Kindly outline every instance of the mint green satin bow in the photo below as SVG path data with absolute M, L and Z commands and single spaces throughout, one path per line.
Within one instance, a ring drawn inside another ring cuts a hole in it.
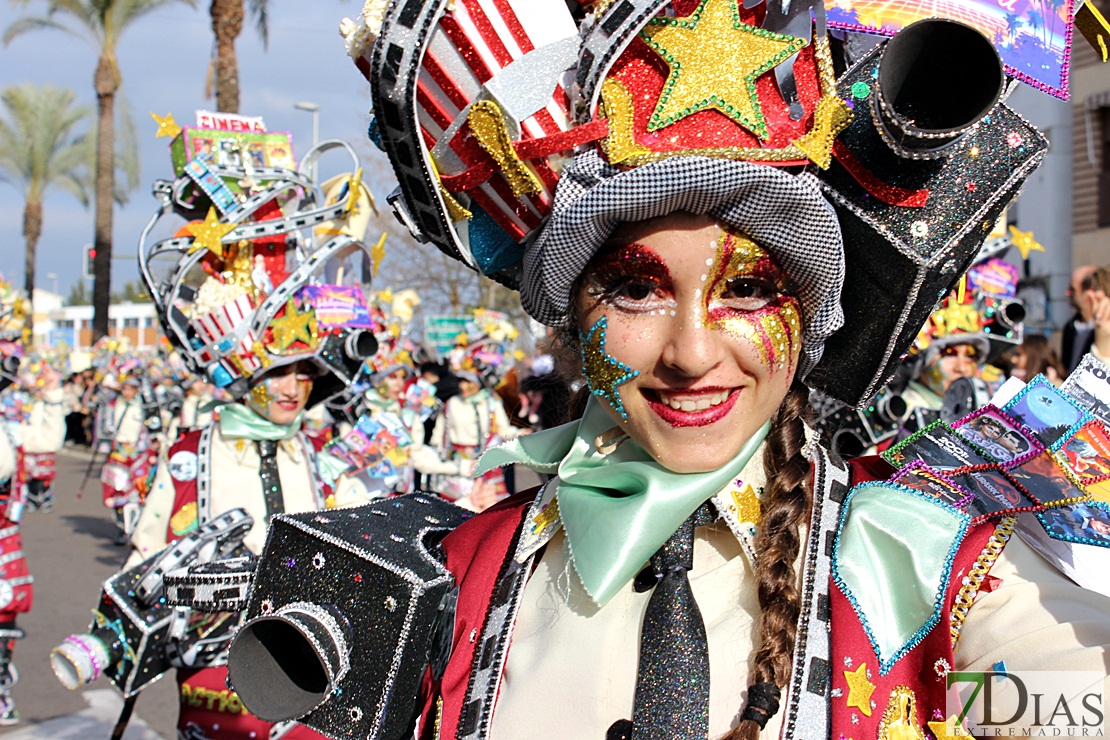
M 262 440 L 278 441 L 292 438 L 301 427 L 303 414 L 299 414 L 293 422 L 287 425 L 279 425 L 261 416 L 244 404 L 238 403 L 229 403 L 220 407 L 219 425 L 222 435 L 227 438 L 239 438 L 257 441 Z
M 734 458 L 719 469 L 705 473 L 681 474 L 665 469 L 632 439 L 627 439 L 613 452 L 605 456 L 596 449 L 595 440 L 615 424 L 591 396 L 582 420 L 520 438 L 487 451 L 481 458 L 478 473 L 517 462 L 540 472 L 557 473 L 560 478 L 556 495 L 574 566 L 589 596 L 602 607 L 627 583 L 697 507 L 737 478 L 767 434 L 771 423 L 764 424 L 742 447 Z

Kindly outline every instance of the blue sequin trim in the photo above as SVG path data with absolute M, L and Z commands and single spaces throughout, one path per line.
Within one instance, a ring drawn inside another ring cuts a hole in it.
M 860 621 L 878 662 L 880 675 L 886 675 L 902 657 L 918 645 L 939 622 L 949 584 L 954 559 L 968 531 L 971 519 L 969 515 L 946 503 L 903 485 L 886 481 L 878 481 L 854 486 L 843 503 L 831 560 L 832 580 L 848 600 Z M 870 624 L 847 584 L 840 576 L 839 566 L 840 536 L 851 508 L 852 499 L 859 487 L 876 485 L 903 491 L 944 509 L 957 516 L 963 522 L 946 557 L 940 584 L 934 599 L 933 613 L 905 644 L 895 652 L 891 658 L 885 661 L 880 656 L 878 643 Z
M 1036 516 L 1050 538 L 1062 541 L 1110 548 L 1110 538 L 1092 538 L 1067 534 L 1056 535 L 1048 529 L 1050 525 L 1045 519 L 1045 515 L 1055 511 L 1069 511 L 1074 512 L 1077 506 L 1085 506 L 1102 511 L 1110 517 L 1110 506 L 1103 502 L 1095 500 L 1087 500 L 1080 502 L 1058 507 L 1048 507 L 1045 511 L 1036 512 Z

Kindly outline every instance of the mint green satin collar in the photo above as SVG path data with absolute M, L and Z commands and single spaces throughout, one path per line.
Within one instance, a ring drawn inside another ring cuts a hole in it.
M 596 437 L 614 427 L 614 422 L 591 397 L 582 420 L 524 437 L 489 450 L 482 456 L 478 473 L 517 462 L 538 471 L 559 474 L 556 497 L 575 568 L 589 596 L 601 607 L 627 584 L 688 516 L 737 477 L 766 436 L 771 424 L 766 422 L 726 465 L 710 473 L 680 474 L 666 469 L 630 438 L 624 441 L 614 452 L 603 456 L 595 446 Z
M 299 414 L 295 420 L 288 425 L 279 425 L 261 416 L 243 403 L 230 403 L 220 407 L 219 423 L 221 434 L 227 438 L 239 438 L 257 441 L 262 440 L 278 441 L 292 438 L 301 427 L 303 414 Z

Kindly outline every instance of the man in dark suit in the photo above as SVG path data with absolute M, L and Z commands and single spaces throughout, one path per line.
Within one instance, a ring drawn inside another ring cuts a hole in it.
M 1074 269 L 1066 294 L 1071 305 L 1075 312 L 1072 318 L 1067 321 L 1063 328 L 1061 358 L 1069 374 L 1077 367 L 1083 355 L 1089 351 L 1094 338 L 1094 330 L 1091 320 L 1089 301 L 1085 297 L 1085 291 L 1090 290 L 1092 286 L 1092 278 L 1097 268 L 1093 265 L 1083 265 Z

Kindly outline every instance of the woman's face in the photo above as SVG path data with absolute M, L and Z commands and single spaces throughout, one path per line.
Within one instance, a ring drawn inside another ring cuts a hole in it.
M 971 344 L 956 344 L 948 346 L 941 350 L 937 360 L 928 368 L 924 372 L 921 379 L 926 385 L 939 394 L 944 394 L 957 378 L 973 378 L 979 375 L 979 352 L 976 346 Z
M 780 406 L 794 378 L 801 345 L 802 322 L 798 300 L 789 292 L 788 278 L 764 249 L 741 235 L 726 231 L 709 217 L 680 213 L 622 226 L 588 266 L 576 298 L 587 381 L 615 422 L 667 469 L 682 473 L 712 471 L 727 463 Z
M 479 384 L 471 380 L 465 379 L 460 379 L 458 387 L 460 395 L 464 398 L 470 398 L 477 394 L 480 389 Z
M 405 370 L 399 369 L 386 377 L 381 384 L 379 391 L 384 398 L 391 400 L 399 400 L 403 393 L 407 375 Z
M 312 388 L 313 380 L 306 363 L 298 362 L 270 372 L 252 386 L 246 400 L 248 404 L 256 413 L 276 424 L 284 426 L 294 422 L 300 413 L 304 410 Z

